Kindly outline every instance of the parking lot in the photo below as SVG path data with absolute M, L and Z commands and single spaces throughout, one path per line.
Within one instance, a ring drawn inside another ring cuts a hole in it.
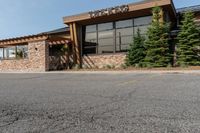
M 125 73 L 86 73 L 69 73 L 13 74 L 0 74 L 0 132 L 5 133 L 152 133 L 195 133 L 200 132 L 200 75 L 196 74 L 147 74 Z

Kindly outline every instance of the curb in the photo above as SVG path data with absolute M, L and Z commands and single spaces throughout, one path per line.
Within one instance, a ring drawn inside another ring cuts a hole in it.
M 200 70 L 162 70 L 164 71 L 160 70 L 135 70 L 131 71 L 61 71 L 45 72 L 0 72 L 0 74 L 200 74 Z

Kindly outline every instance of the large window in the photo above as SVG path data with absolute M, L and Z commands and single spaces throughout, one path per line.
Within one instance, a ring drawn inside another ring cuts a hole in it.
M 28 58 L 28 46 L 26 45 L 20 45 L 16 46 L 16 56 L 18 59 L 23 58 Z
M 114 22 L 104 23 L 92 25 L 89 25 L 85 27 L 85 40 L 83 48 L 83 53 L 86 54 L 97 54 L 108 53 L 121 52 L 125 52 L 129 49 L 130 43 L 132 43 L 134 34 L 136 34 L 138 29 L 140 29 L 141 33 L 141 34 L 145 36 L 148 28 L 152 20 L 152 16 L 147 16 L 145 17 L 141 17 L 132 19 L 116 21 Z
M 113 28 L 113 23 L 111 21 L 110 23 L 106 23 L 98 24 L 98 31 L 112 30 Z
M 130 20 L 117 21 L 116 24 L 116 52 L 120 52 L 127 51 L 127 50 L 129 47 L 129 46 L 133 39 L 133 19 L 128 19 Z
M 3 51 L 3 48 L 0 48 L 0 60 L 3 59 L 4 55 L 3 57 L 4 54 Z
M 15 47 L 6 47 L 8 48 L 4 48 L 4 59 L 14 59 L 16 56 L 16 51 Z
M 138 29 L 140 29 L 141 34 L 144 35 L 145 35 L 151 22 L 152 22 L 152 16 L 148 16 L 146 17 L 135 18 L 134 21 L 134 34 L 136 34 Z
M 28 58 L 28 45 L 19 45 L 15 46 L 10 46 L 2 48 L 0 48 L 0 57 L 1 61 L 3 59 L 21 59 Z
M 97 26 L 95 25 L 88 25 L 90 26 L 86 26 L 85 42 L 84 49 L 84 53 L 91 54 L 95 54 L 97 51 L 97 47 L 98 49 L 97 44 Z
M 114 40 L 113 38 L 114 36 L 113 23 L 104 23 L 102 24 L 98 24 L 98 52 L 96 52 L 100 54 L 103 53 L 113 53 L 114 50 L 113 45 Z

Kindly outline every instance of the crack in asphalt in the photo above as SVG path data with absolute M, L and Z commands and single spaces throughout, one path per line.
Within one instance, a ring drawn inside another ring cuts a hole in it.
M 86 77 L 77 75 L 64 75 L 48 74 L 43 76 L 19 76 L 19 78 L 8 78 L 8 76 L 4 79 L 0 76 L 0 132 L 3 133 L 11 132 L 22 133 L 47 133 L 51 132 L 66 133 L 94 133 L 104 133 L 108 132 L 110 133 L 137 132 L 160 132 L 162 133 L 167 132 L 180 132 L 184 133 L 191 132 L 200 132 L 199 126 L 200 120 L 199 114 L 200 108 L 199 96 L 200 92 L 197 87 L 199 86 L 199 76 L 179 74 L 168 75 L 135 75 L 129 74 L 117 77 L 114 75 L 87 75 Z M 16 79 L 22 79 L 24 82 L 16 82 Z M 54 79 L 60 79 L 57 81 Z

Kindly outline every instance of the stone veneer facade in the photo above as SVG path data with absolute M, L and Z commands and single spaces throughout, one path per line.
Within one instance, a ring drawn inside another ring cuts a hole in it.
M 4 60 L 0 60 L 0 72 L 44 72 L 49 70 L 49 61 L 48 63 L 49 58 L 48 57 L 49 53 L 48 44 L 47 45 L 46 41 L 38 41 L 36 42 L 29 42 L 28 45 L 28 58 L 26 59 L 22 59 Z
M 114 54 L 109 54 L 95 55 L 91 55 L 83 56 L 83 67 L 90 68 L 105 68 L 109 66 L 109 67 L 120 68 L 125 62 L 126 54 L 124 53 L 118 53 Z

